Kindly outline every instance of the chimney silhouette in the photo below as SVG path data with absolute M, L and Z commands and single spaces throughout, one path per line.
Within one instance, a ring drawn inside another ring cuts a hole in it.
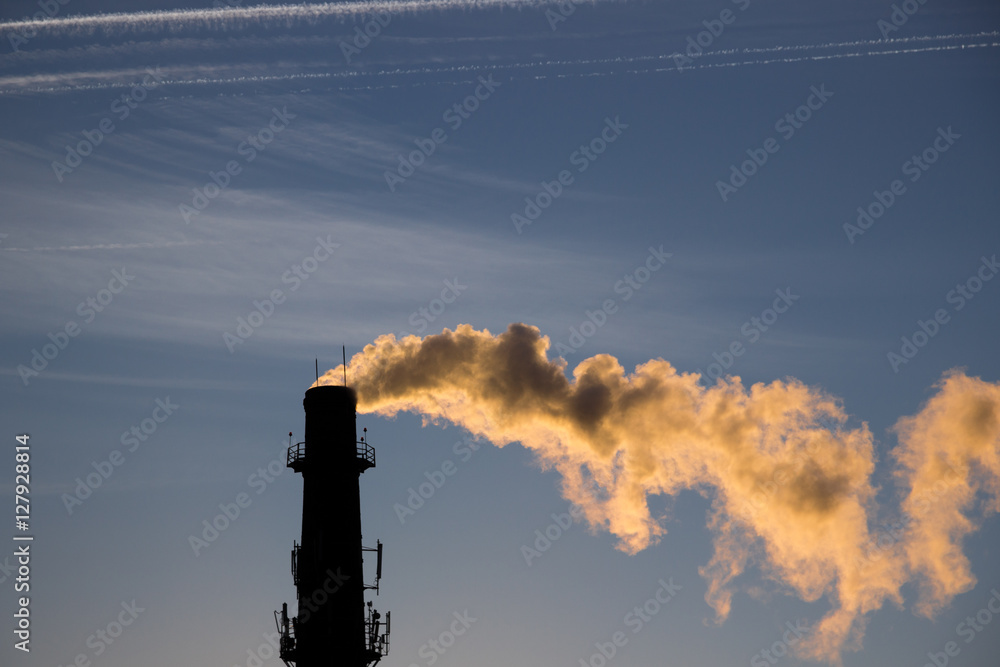
M 358 441 L 356 426 L 357 394 L 348 386 L 314 386 L 305 393 L 305 440 L 289 447 L 286 465 L 303 476 L 303 502 L 301 542 L 293 545 L 291 566 L 298 602 L 296 617 L 289 619 L 286 603 L 277 619 L 280 635 L 280 658 L 290 667 L 328 667 L 334 664 L 346 667 L 371 667 L 388 653 L 389 613 L 382 624 L 381 616 L 364 597 L 366 588 L 378 591 L 382 562 L 382 545 L 372 548 L 362 547 L 360 496 L 360 474 L 375 465 L 375 452 L 364 436 Z M 363 551 L 378 552 L 375 585 L 364 585 Z

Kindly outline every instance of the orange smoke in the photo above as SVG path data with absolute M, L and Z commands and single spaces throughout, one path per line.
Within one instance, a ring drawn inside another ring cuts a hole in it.
M 465 325 L 423 338 L 382 336 L 351 359 L 347 372 L 358 395 L 359 411 L 391 416 L 403 411 L 421 414 L 426 422 L 455 424 L 501 447 L 517 441 L 560 472 L 565 499 L 582 506 L 587 522 L 616 536 L 620 550 L 633 554 L 660 540 L 667 530 L 649 511 L 649 496 L 693 490 L 713 499 L 707 523 L 714 533 L 714 556 L 700 571 L 708 583 L 707 599 L 720 623 L 729 613 L 734 579 L 750 564 L 809 602 L 827 596 L 832 607 L 798 648 L 803 657 L 839 662 L 842 650 L 860 648 L 866 615 L 889 600 L 902 605 L 901 585 L 914 579 L 923 591 L 917 610 L 927 615 L 975 583 L 959 543 L 974 528 L 968 514 L 978 491 L 988 492 L 990 512 L 1000 507 L 1000 386 L 952 372 L 921 412 L 898 422 L 897 475 L 906 494 L 901 507 L 907 518 L 899 547 L 872 558 L 870 544 L 877 541 L 873 438 L 866 425 L 851 429 L 838 399 L 793 379 L 746 387 L 735 377 L 704 389 L 695 373 L 681 373 L 661 358 L 644 363 L 628 375 L 613 356 L 598 355 L 580 362 L 567 379 L 564 359 L 548 360 L 549 340 L 534 327 L 514 323 L 500 336 Z M 317 384 L 341 384 L 342 366 L 327 372 Z M 929 493 L 937 493 L 930 508 L 925 501 Z

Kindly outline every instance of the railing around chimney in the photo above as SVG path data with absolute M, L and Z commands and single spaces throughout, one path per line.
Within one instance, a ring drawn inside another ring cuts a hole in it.
M 299 473 L 305 466 L 307 462 L 305 442 L 300 442 L 289 447 L 286 459 L 286 465 Z M 376 463 L 374 447 L 362 439 L 356 443 L 356 457 L 362 471 L 371 467 L 375 467 Z

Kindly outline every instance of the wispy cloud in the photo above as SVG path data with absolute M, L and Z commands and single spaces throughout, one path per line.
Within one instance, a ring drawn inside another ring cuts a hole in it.
M 223 243 L 220 241 L 162 241 L 158 242 L 120 243 L 61 246 L 48 246 L 24 248 L 10 247 L 0 248 L 5 251 L 12 252 L 38 252 L 61 251 L 83 251 L 106 250 L 127 250 L 145 248 L 164 248 L 182 246 L 190 246 Z
M 202 391 L 206 390 L 228 392 L 265 391 L 272 389 L 264 383 L 257 384 L 249 383 L 244 380 L 234 381 L 201 378 L 137 377 L 118 375 L 107 375 L 87 373 L 68 373 L 52 371 L 47 371 L 38 377 L 47 381 L 97 385 Z M 18 376 L 17 370 L 12 368 L 0 368 L 0 376 Z

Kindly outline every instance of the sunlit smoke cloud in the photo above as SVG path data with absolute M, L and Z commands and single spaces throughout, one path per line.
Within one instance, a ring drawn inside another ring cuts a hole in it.
M 534 327 L 514 323 L 500 336 L 465 325 L 426 338 L 382 336 L 351 359 L 347 369 L 350 384 L 358 391 L 359 411 L 389 416 L 408 411 L 422 415 L 426 423 L 453 423 L 501 447 L 517 441 L 536 454 L 542 466 L 559 470 L 564 497 L 581 506 L 590 525 L 616 536 L 620 550 L 633 554 L 664 538 L 664 518 L 651 514 L 649 497 L 694 490 L 711 499 L 708 524 L 713 533 L 714 554 L 700 571 L 709 584 L 706 598 L 720 623 L 729 613 L 735 580 L 749 568 L 807 602 L 827 597 L 831 609 L 798 648 L 803 657 L 839 662 L 842 651 L 860 648 L 867 615 L 889 601 L 902 605 L 901 585 L 914 579 L 924 592 L 917 609 L 926 615 L 975 583 L 959 542 L 973 527 L 967 513 L 978 490 L 989 492 L 989 509 L 997 510 L 1000 495 L 1000 386 L 952 372 L 920 413 L 899 421 L 898 477 L 907 494 L 901 509 L 916 515 L 902 539 L 902 546 L 872 559 L 868 546 L 875 537 L 875 446 L 867 425 L 851 426 L 838 399 L 793 379 L 745 386 L 735 377 L 704 389 L 695 373 L 681 373 L 662 358 L 646 362 L 629 375 L 612 355 L 598 355 L 580 362 L 567 378 L 564 359 L 548 360 L 549 340 Z M 913 505 L 942 479 L 947 480 L 931 510 L 920 512 Z M 341 384 L 342 366 L 320 377 L 317 384 Z
M 917 415 L 900 419 L 894 427 L 901 444 L 893 453 L 900 466 L 897 473 L 907 492 L 901 507 L 912 520 L 912 537 L 903 544 L 908 567 L 920 576 L 921 595 L 916 609 L 928 617 L 958 594 L 971 589 L 976 581 L 961 547 L 962 539 L 977 527 L 970 513 L 978 501 L 985 516 L 1000 509 L 1000 384 L 969 377 L 959 371 L 950 371 L 937 385 L 938 391 Z

